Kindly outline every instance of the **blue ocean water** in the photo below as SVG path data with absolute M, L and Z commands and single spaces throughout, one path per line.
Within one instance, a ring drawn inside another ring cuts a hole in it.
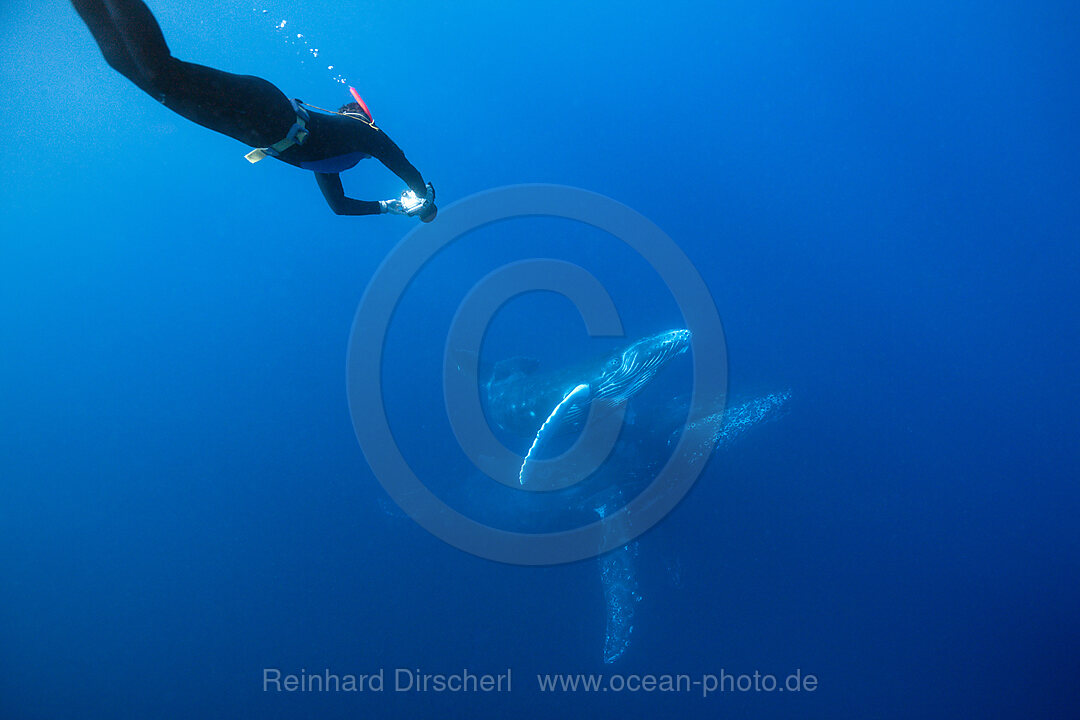
M 357 305 L 383 258 L 415 224 L 399 217 L 334 217 L 308 174 L 274 161 L 248 165 L 244 146 L 176 117 L 109 68 L 70 5 L 11 0 L 1 7 L 4 164 L 0 184 L 0 718 L 599 717 L 1072 717 L 1080 706 L 1080 554 L 1077 422 L 1080 106 L 1075 90 L 1080 9 L 1069 3 L 686 3 L 408 4 L 150 2 L 176 57 L 272 80 L 288 94 L 328 108 L 349 100 L 343 79 L 360 89 L 378 121 L 438 190 L 441 206 L 508 183 L 560 183 L 611 196 L 653 221 L 682 247 L 709 287 L 725 326 L 732 407 L 786 392 L 784 414 L 722 443 L 694 488 L 664 521 L 615 554 L 542 569 L 490 562 L 443 544 L 398 510 L 373 475 L 355 438 L 345 391 L 346 350 Z M 445 337 L 459 299 L 487 272 L 521 258 L 558 257 L 588 268 L 613 296 L 630 339 L 680 326 L 679 310 L 652 269 L 612 236 L 561 219 L 527 218 L 471 232 L 425 267 L 402 300 L 386 342 L 385 391 L 389 420 L 402 451 L 436 491 L 465 507 L 483 480 L 467 463 L 446 420 L 441 377 Z M 614 341 L 589 337 L 566 299 L 539 294 L 512 300 L 493 321 L 484 361 L 524 354 L 556 367 L 611 349 Z M 730 691 L 542 692 L 537 674 L 736 676 L 816 677 L 799 692 Z M 267 668 L 286 673 L 387 673 L 384 692 L 278 692 L 263 683 Z M 511 692 L 393 692 L 395 671 L 512 674 Z M 366 200 L 396 196 L 401 183 L 377 164 L 346 173 L 346 190 Z M 656 393 L 634 407 L 639 422 L 660 405 Z M 612 650 L 611 634 L 632 623 L 626 644 Z

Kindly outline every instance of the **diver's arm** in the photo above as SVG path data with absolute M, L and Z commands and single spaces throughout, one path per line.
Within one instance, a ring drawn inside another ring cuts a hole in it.
M 404 181 L 409 188 L 421 198 L 426 194 L 426 183 L 417 169 L 406 159 L 404 154 L 401 150 L 386 134 L 379 130 L 372 129 L 374 134 L 370 136 L 368 152 L 396 175 Z
M 315 173 L 317 183 L 332 211 L 338 215 L 347 215 L 354 216 L 379 214 L 384 212 L 381 204 L 377 201 L 364 201 L 346 197 L 339 174 L 321 173 Z

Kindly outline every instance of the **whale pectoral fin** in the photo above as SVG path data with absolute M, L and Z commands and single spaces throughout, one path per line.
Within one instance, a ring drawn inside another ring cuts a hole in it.
M 563 431 L 567 425 L 577 421 L 581 416 L 583 408 L 588 402 L 590 395 L 590 389 L 588 384 L 580 384 L 575 387 L 558 403 L 538 430 L 530 448 L 519 470 L 519 483 L 525 486 L 530 459 L 534 458 L 547 440 Z

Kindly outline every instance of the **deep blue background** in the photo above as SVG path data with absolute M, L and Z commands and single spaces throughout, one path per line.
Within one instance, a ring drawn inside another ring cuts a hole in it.
M 246 164 L 243 146 L 175 117 L 108 68 L 70 6 L 10 0 L 0 10 L 3 163 L 0 202 L 0 716 L 5 718 L 208 717 L 551 717 L 558 704 L 608 716 L 889 717 L 1070 716 L 1080 704 L 1080 548 L 1076 437 L 1080 196 L 1076 39 L 1080 9 L 1068 2 L 725 2 L 709 8 L 690 2 L 408 3 L 151 3 L 177 57 L 271 79 L 288 93 L 328 107 L 347 100 L 336 71 L 361 88 L 377 120 L 436 185 L 443 203 L 510 182 L 558 182 L 608 194 L 653 219 L 683 247 L 709 283 L 726 325 L 734 395 L 792 389 L 791 413 L 716 457 L 688 500 L 642 544 L 640 626 L 618 672 L 815 672 L 821 689 L 808 695 L 539 697 L 530 678 L 535 672 L 599 671 L 604 610 L 594 561 L 541 570 L 497 565 L 462 554 L 380 508 L 380 491 L 354 439 L 344 392 L 344 351 L 355 306 L 381 258 L 412 225 L 401 218 L 335 218 L 309 177 L 281 163 Z M 445 324 L 465 287 L 500 262 L 543 255 L 579 261 L 606 282 L 632 335 L 678 325 L 670 300 L 644 269 L 613 273 L 614 240 L 552 231 L 540 222 L 497 228 L 463 241 L 410 292 L 391 349 L 415 384 L 395 389 L 399 435 L 431 434 L 431 452 L 451 451 L 437 371 Z M 362 669 L 400 666 L 516 672 L 512 696 L 280 696 L 260 693 L 261 667 Z M 551 298 L 509 307 L 501 326 L 528 330 L 513 340 L 569 357 L 591 346 L 571 307 Z M 393 197 L 401 183 L 376 166 L 346 175 L 346 187 L 362 198 Z M 283 18 L 321 50 L 317 59 L 273 26 Z M 661 565 L 678 556 L 683 586 L 671 587 Z

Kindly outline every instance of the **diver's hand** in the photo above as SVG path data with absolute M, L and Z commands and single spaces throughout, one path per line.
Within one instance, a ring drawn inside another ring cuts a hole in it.
M 424 197 L 420 197 L 408 189 L 403 192 L 400 199 L 395 199 L 379 201 L 381 213 L 418 217 L 424 222 L 431 222 L 437 214 L 437 208 L 434 203 L 435 193 L 433 186 L 428 182 Z
M 385 214 L 406 215 L 408 214 L 399 199 L 392 199 L 379 201 L 381 212 Z

